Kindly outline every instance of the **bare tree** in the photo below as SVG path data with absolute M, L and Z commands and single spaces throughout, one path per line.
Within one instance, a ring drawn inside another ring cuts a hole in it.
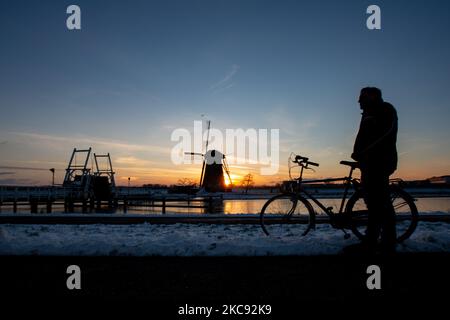
M 241 182 L 241 186 L 245 189 L 245 193 L 247 194 L 249 189 L 254 185 L 254 178 L 252 174 L 250 173 L 246 175 L 245 175 Z
M 196 187 L 197 185 L 197 184 L 194 179 L 188 178 L 180 178 L 178 181 L 177 185 L 181 186 L 185 186 Z

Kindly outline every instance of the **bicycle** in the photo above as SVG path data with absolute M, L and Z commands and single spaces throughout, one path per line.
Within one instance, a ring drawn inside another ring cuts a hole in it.
M 335 228 L 343 230 L 346 240 L 351 235 L 345 230 L 351 230 L 360 240 L 364 239 L 367 225 L 368 210 L 364 200 L 364 192 L 358 179 L 352 177 L 353 171 L 359 167 L 359 163 L 350 161 L 343 161 L 339 163 L 350 167 L 349 175 L 345 177 L 303 181 L 303 170 L 313 170 L 310 166 L 318 167 L 319 164 L 299 155 L 291 154 L 288 161 L 289 173 L 293 187 L 269 199 L 262 208 L 260 215 L 260 223 L 265 235 L 280 236 L 293 235 L 292 229 L 301 231 L 298 225 L 302 225 L 306 228 L 301 235 L 305 236 L 311 229 L 315 229 L 316 219 L 316 213 L 310 200 L 329 217 L 329 223 Z M 390 185 L 391 199 L 396 215 L 397 242 L 401 242 L 410 237 L 418 225 L 418 212 L 413 198 L 399 186 L 401 179 L 392 179 Z M 333 212 L 333 207 L 327 207 L 322 203 L 310 192 L 303 187 L 305 184 L 330 183 L 343 182 L 344 189 L 338 213 Z M 294 166 L 300 166 L 300 173 L 298 178 L 292 179 L 291 170 Z M 351 186 L 355 192 L 348 198 Z M 293 223 L 296 227 L 292 228 Z

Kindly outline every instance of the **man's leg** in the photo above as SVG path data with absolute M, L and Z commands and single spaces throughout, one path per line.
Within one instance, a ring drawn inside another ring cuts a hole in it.
M 381 182 L 380 177 L 377 173 L 363 170 L 361 173 L 361 181 L 362 185 L 365 195 L 365 200 L 368 210 L 368 220 L 366 234 L 366 239 L 369 246 L 375 247 L 381 232 L 382 224 L 382 216 L 383 206 L 380 200 L 380 186 L 382 186 Z
M 392 202 L 390 197 L 389 182 L 389 176 L 384 175 L 382 183 L 380 187 L 380 194 L 381 198 L 380 201 L 382 205 L 381 227 L 382 227 L 381 239 L 381 243 L 384 250 L 391 251 L 395 251 L 396 241 L 396 218 L 395 213 Z

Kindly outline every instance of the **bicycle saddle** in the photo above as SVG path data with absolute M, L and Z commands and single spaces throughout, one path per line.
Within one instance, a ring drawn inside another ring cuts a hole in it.
M 353 168 L 353 169 L 355 168 L 359 168 L 359 164 L 358 162 L 350 161 L 340 161 L 340 164 L 349 166 Z

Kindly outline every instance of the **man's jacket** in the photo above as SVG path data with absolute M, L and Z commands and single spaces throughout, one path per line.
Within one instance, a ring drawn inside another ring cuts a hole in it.
M 352 157 L 355 160 L 360 162 L 361 170 L 366 170 L 391 175 L 397 168 L 397 155 L 396 144 L 398 125 L 398 120 L 395 108 L 390 104 L 386 102 L 382 102 L 368 110 L 363 110 L 359 131 L 354 146 Z

